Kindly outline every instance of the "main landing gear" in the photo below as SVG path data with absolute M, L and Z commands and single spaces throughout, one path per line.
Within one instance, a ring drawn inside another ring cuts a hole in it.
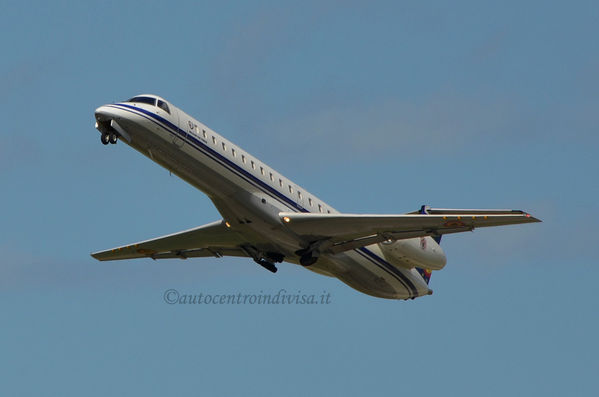
M 296 254 L 300 256 L 300 264 L 305 267 L 311 266 L 312 265 L 317 262 L 319 255 L 319 251 L 316 249 L 304 249 L 296 251 Z
M 272 262 L 262 259 L 254 259 L 254 261 L 266 269 L 273 273 L 276 273 L 278 269 L 277 268 Z
M 260 251 L 254 247 L 250 246 L 242 246 L 242 249 L 250 256 L 251 256 L 256 263 L 273 273 L 276 273 L 278 269 L 275 265 L 275 263 L 281 263 L 284 259 L 284 255 L 276 252 L 267 252 L 265 253 Z
M 266 269 L 274 273 L 278 270 L 274 263 L 281 263 L 284 259 L 284 255 L 277 253 L 269 252 L 265 254 L 253 257 L 254 261 Z
M 116 132 L 112 131 L 110 132 L 102 132 L 101 135 L 101 140 L 102 144 L 106 145 L 110 143 L 111 144 L 116 144 L 118 140 L 118 135 Z

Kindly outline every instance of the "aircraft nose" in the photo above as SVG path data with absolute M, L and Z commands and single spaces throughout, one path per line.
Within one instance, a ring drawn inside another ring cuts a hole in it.
M 98 107 L 95 111 L 95 115 L 96 121 L 100 122 L 110 120 L 115 118 L 114 110 L 113 112 L 112 109 L 105 105 L 102 106 Z

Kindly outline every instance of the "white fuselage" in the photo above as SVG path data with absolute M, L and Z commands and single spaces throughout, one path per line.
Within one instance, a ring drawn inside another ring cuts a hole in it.
M 252 242 L 260 249 L 282 253 L 287 262 L 300 263 L 296 251 L 305 247 L 310 241 L 304 241 L 284 227 L 279 217 L 279 212 L 305 212 L 338 213 L 332 207 L 198 121 L 169 103 L 169 112 L 148 104 L 127 102 L 104 105 L 96 110 L 96 121 L 101 124 L 114 119 L 123 133 L 120 139 L 208 195 L 231 228 Z M 445 256 L 439 245 L 430 237 L 397 241 L 392 250 L 384 244 L 376 244 L 333 255 L 322 255 L 317 262 L 307 268 L 321 274 L 337 278 L 355 289 L 374 296 L 395 299 L 413 298 L 431 293 L 427 284 L 415 266 L 435 269 L 445 265 Z

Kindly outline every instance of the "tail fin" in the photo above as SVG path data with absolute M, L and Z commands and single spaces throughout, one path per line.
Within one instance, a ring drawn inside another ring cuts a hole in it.
M 429 215 L 431 209 L 430 206 L 426 205 L 422 205 L 419 211 L 417 211 L 421 214 Z M 440 244 L 442 236 L 443 235 L 434 235 L 432 236 L 431 237 L 438 243 L 436 244 Z
M 432 272 L 428 269 L 416 268 L 416 269 L 426 282 L 428 286 L 431 276 Z

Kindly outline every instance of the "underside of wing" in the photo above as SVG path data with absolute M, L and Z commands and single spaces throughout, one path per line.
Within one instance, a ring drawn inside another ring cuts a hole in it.
M 218 221 L 188 230 L 103 251 L 90 254 L 95 258 L 102 261 L 128 259 L 148 257 L 155 259 L 201 257 L 242 256 L 247 256 L 246 252 L 239 247 L 245 242 L 239 234 L 229 229 L 223 221 Z
M 290 230 L 309 241 L 324 241 L 322 247 L 332 253 L 336 253 L 388 240 L 397 240 L 428 236 L 440 236 L 444 234 L 472 231 L 477 228 L 536 222 L 541 222 L 529 214 L 518 210 L 477 210 L 433 209 L 427 208 L 426 212 L 418 212 L 396 215 L 344 214 L 288 213 L 279 213 L 282 220 Z

